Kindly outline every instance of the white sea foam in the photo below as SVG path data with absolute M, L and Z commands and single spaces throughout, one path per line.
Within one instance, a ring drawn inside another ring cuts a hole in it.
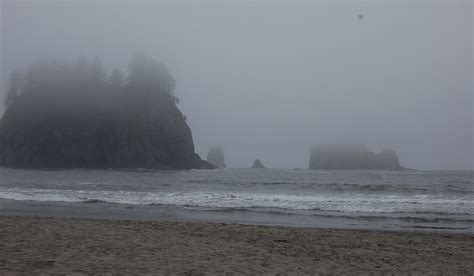
M 356 194 L 345 194 L 340 196 L 328 195 L 300 194 L 243 193 L 237 192 L 232 193 L 192 191 L 184 192 L 149 192 L 115 191 L 70 190 L 48 189 L 2 188 L 0 192 L 0 199 L 16 200 L 74 202 L 100 201 L 113 203 L 139 205 L 148 205 L 153 204 L 162 205 L 186 206 L 220 208 L 277 208 L 297 210 L 319 210 L 353 212 L 433 212 L 474 214 L 474 201 L 468 198 L 453 196 L 449 197 L 432 195 L 378 195 Z

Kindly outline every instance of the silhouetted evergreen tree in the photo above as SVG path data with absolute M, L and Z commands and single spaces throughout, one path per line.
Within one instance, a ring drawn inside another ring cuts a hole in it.
M 90 80 L 92 84 L 99 85 L 103 85 L 105 82 L 106 78 L 106 74 L 104 70 L 101 62 L 99 58 L 95 57 L 92 62 L 90 66 Z
M 5 107 L 6 107 L 10 106 L 23 91 L 24 87 L 24 78 L 22 72 L 16 70 L 11 73 L 9 81 L 9 86 L 7 92 L 7 93 L 4 99 L 4 103 Z
M 73 69 L 75 76 L 74 75 L 74 80 L 79 83 L 85 84 L 89 80 L 90 68 L 90 63 L 87 57 L 83 55 L 82 55 L 80 56 L 79 56 L 74 65 L 74 69 Z
M 12 73 L 9 90 L 4 102 L 7 108 L 13 103 L 20 90 L 31 96 L 26 98 L 30 105 L 36 105 L 35 110 L 42 109 L 50 113 L 59 108 L 63 112 L 68 109 L 75 110 L 78 114 L 82 111 L 90 114 L 103 112 L 99 109 L 110 108 L 119 109 L 121 105 L 130 106 L 136 109 L 163 104 L 160 108 L 166 107 L 168 103 L 178 103 L 178 99 L 172 94 L 176 82 L 164 65 L 142 54 L 137 54 L 131 60 L 129 66 L 129 73 L 126 77 L 120 69 L 114 69 L 108 78 L 99 58 L 89 59 L 85 56 L 79 56 L 74 63 L 64 63 L 55 61 L 43 60 L 32 64 L 28 69 L 25 78 L 18 70 Z
M 29 91 L 34 90 L 41 87 L 47 86 L 51 79 L 50 72 L 50 62 L 45 60 L 41 60 L 30 65 L 27 71 L 25 83 L 25 92 Z
M 138 88 L 144 92 L 148 93 L 166 95 L 170 95 L 174 89 L 175 85 L 175 81 L 174 79 L 164 65 L 155 61 L 154 59 L 146 57 L 144 54 L 140 53 L 133 57 L 129 65 L 129 78 L 128 85 L 131 87 Z
M 124 83 L 124 76 L 123 72 L 119 69 L 113 69 L 109 77 L 109 83 L 114 87 L 122 86 Z

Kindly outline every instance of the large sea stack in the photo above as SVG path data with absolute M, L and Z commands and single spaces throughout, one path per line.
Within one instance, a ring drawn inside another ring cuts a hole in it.
M 25 75 L 18 72 L 13 73 L 5 103 L 7 108 L 0 123 L 0 165 L 12 167 L 35 168 L 145 168 L 168 169 L 213 168 L 215 167 L 203 160 L 195 153 L 191 131 L 177 105 L 177 99 L 172 93 L 174 81 L 164 66 L 143 55 L 137 55 L 132 60 L 127 78 L 117 69 L 107 78 L 98 59 L 91 61 L 82 57 L 74 64 L 51 62 L 40 62 L 31 66 Z
M 207 157 L 207 162 L 208 162 L 219 168 L 226 168 L 224 157 L 223 149 L 219 147 L 211 147 L 209 151 Z
M 386 149 L 379 153 L 375 153 L 368 150 L 365 146 L 359 145 L 319 145 L 313 147 L 311 151 L 309 166 L 309 169 L 329 169 L 352 170 L 400 170 L 405 168 L 400 165 L 398 155 L 394 150 Z

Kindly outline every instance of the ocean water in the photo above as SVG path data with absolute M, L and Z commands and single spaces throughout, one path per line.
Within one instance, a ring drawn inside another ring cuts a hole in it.
M 139 219 L 189 220 L 267 224 L 298 226 L 399 230 L 423 230 L 474 233 L 474 172 L 470 171 L 331 171 L 313 170 L 257 169 L 196 170 L 176 171 L 134 170 L 27 170 L 0 168 L 0 214 L 30 214 Z

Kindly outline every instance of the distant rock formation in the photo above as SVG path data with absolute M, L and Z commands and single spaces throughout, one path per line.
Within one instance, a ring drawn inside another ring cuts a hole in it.
M 252 166 L 252 168 L 258 169 L 262 169 L 265 168 L 261 161 L 259 160 L 261 159 L 256 159 L 258 160 L 255 160 Z
M 211 147 L 209 151 L 207 157 L 207 162 L 208 162 L 219 168 L 226 168 L 224 157 L 223 149 L 219 147 Z
M 380 152 L 375 154 L 376 166 L 377 166 L 382 169 L 388 169 L 393 170 L 406 169 L 400 165 L 398 155 L 396 151 L 391 149 L 384 149 L 384 150 Z
M 108 81 L 98 59 L 91 63 L 84 59 L 79 60 L 77 64 L 63 64 L 55 62 L 41 62 L 30 67 L 24 79 L 24 83 L 12 82 L 8 91 L 9 95 L 5 103 L 7 108 L 0 122 L 0 166 L 35 168 L 138 168 L 169 169 L 216 168 L 202 159 L 195 153 L 191 131 L 183 115 L 177 106 L 177 98 L 171 93 L 175 82 L 164 67 L 155 61 L 144 56 L 136 56 L 130 64 L 131 71 L 126 81 L 122 81 L 120 75 Z
M 375 153 L 368 150 L 364 145 L 319 145 L 312 148 L 310 156 L 309 169 L 322 169 L 361 170 L 400 170 L 405 168 L 400 165 L 398 155 L 394 150 L 386 149 L 379 153 Z

